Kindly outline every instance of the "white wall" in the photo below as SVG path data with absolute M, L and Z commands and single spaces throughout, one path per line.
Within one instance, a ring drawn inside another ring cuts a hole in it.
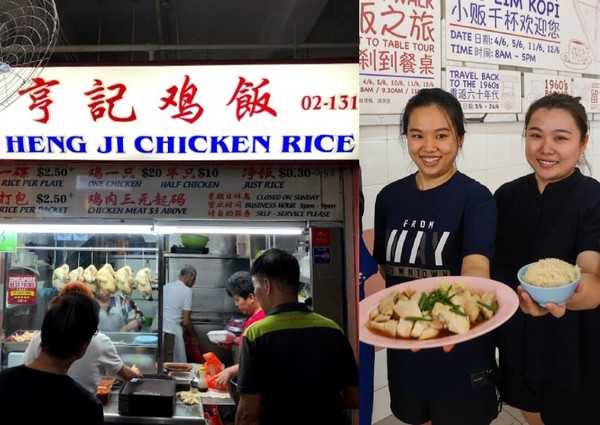
M 503 183 L 532 171 L 525 160 L 522 135 L 523 121 L 513 122 L 468 123 L 466 136 L 462 151 L 457 159 L 457 166 L 459 170 L 485 185 L 493 192 Z M 400 135 L 399 116 L 362 116 L 360 130 L 360 163 L 362 171 L 363 192 L 365 197 L 365 212 L 363 218 L 363 229 L 373 229 L 373 212 L 376 195 L 386 184 L 416 171 L 406 151 L 406 146 Z M 600 121 L 591 121 L 590 141 L 586 151 L 586 156 L 592 167 L 592 176 L 600 180 Z M 582 168 L 584 174 L 589 173 Z
M 524 158 L 524 146 L 522 136 L 523 122 L 469 123 L 463 149 L 457 160 L 458 169 L 485 185 L 493 192 L 503 183 L 532 171 Z M 376 195 L 384 185 L 407 175 L 415 171 L 400 136 L 399 123 L 399 116 L 362 116 L 361 120 L 360 133 L 360 163 L 362 171 L 363 192 L 365 196 L 365 212 L 363 218 L 363 229 L 368 230 L 373 228 L 373 212 Z M 391 414 L 389 407 L 389 393 L 387 389 L 386 350 L 378 350 L 375 357 L 375 396 L 373 414 L 373 424 Z M 586 152 L 586 156 L 591 166 L 593 177 L 600 180 L 600 121 L 592 121 L 590 139 Z M 584 169 L 584 174 L 589 173 Z

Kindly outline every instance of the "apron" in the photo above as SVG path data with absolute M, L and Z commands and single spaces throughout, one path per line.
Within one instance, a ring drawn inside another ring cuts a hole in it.
M 186 363 L 187 359 L 184 340 L 183 331 L 181 324 L 173 321 L 166 320 L 163 325 L 163 331 L 174 335 L 173 361 L 179 363 Z
M 99 330 L 103 332 L 119 332 L 122 327 L 124 326 L 125 322 L 123 317 L 119 310 L 112 307 L 108 313 L 103 309 L 101 309 L 100 313 Z

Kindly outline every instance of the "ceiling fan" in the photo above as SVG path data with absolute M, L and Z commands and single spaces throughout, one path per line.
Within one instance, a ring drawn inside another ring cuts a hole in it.
M 0 4 L 0 112 L 16 100 L 19 96 L 19 90 L 32 83 L 32 79 L 39 75 L 47 62 L 56 43 L 58 36 L 59 20 L 54 0 L 2 0 Z

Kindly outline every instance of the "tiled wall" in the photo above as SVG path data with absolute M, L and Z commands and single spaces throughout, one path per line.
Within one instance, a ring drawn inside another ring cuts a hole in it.
M 458 169 L 485 185 L 493 192 L 503 183 L 532 171 L 524 158 L 524 142 L 522 138 L 523 122 L 469 123 L 462 152 L 457 159 Z M 377 194 L 386 184 L 416 171 L 406 151 L 405 145 L 400 136 L 398 116 L 369 116 L 361 117 L 360 138 L 360 160 L 362 175 L 363 192 L 365 196 L 365 212 L 363 218 L 363 227 L 367 233 L 372 234 L 374 202 Z M 375 397 L 373 419 L 374 423 L 390 415 L 385 362 L 385 350 L 378 350 L 376 354 L 375 369 Z M 591 132 L 586 154 L 588 161 L 591 165 L 591 175 L 600 181 L 600 121 L 591 121 Z M 382 288 L 384 282 L 380 281 L 365 290 L 368 295 Z M 588 175 L 587 170 L 581 171 Z

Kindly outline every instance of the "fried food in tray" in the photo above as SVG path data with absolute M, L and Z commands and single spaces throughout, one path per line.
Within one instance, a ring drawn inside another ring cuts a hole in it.
M 33 336 L 36 331 L 24 330 L 19 330 L 17 331 L 16 331 L 12 334 L 6 339 L 6 342 L 25 343 L 30 343 Z

